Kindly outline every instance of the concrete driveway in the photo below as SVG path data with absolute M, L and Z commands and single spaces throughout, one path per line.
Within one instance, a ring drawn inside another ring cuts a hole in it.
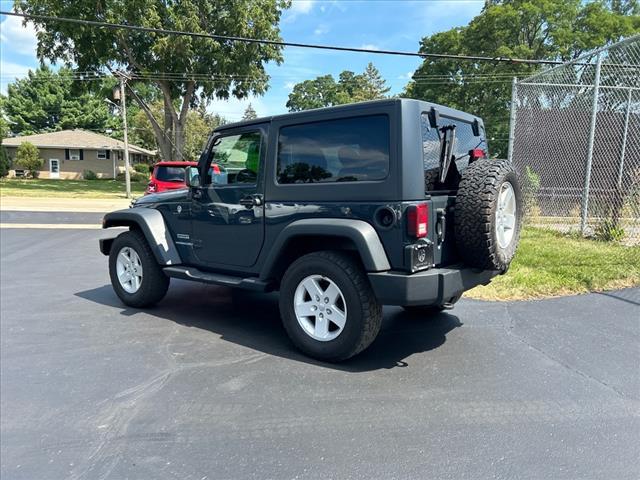
M 109 286 L 106 258 L 98 253 L 97 239 L 107 233 L 99 230 L 35 229 L 0 229 L 1 479 L 104 479 L 373 478 L 636 479 L 640 477 L 640 289 L 529 302 L 497 303 L 463 300 L 452 311 L 429 318 L 411 317 L 398 308 L 386 308 L 383 330 L 371 349 L 341 365 L 320 364 L 296 353 L 280 325 L 275 295 L 235 294 L 228 289 L 173 281 L 167 298 L 154 310 L 138 311 L 123 307 Z M 28 218 L 31 222 L 53 223 L 56 215 Z M 4 222 L 25 222 L 24 215 L 4 216 Z

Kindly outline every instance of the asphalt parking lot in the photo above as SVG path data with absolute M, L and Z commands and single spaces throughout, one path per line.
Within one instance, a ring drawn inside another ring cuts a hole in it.
M 108 284 L 107 259 L 98 252 L 97 239 L 108 234 L 97 229 L 0 229 L 0 339 L 1 479 L 214 479 L 267 478 L 636 479 L 640 477 L 640 289 L 529 302 L 497 303 L 463 300 L 452 311 L 429 318 L 412 317 L 398 308 L 386 308 L 383 330 L 371 349 L 340 365 L 318 363 L 296 353 L 280 325 L 275 295 L 234 294 L 228 289 L 173 280 L 168 296 L 155 310 L 139 311 L 123 307 Z M 2 212 L 3 223 L 92 223 L 93 216 L 13 213 Z

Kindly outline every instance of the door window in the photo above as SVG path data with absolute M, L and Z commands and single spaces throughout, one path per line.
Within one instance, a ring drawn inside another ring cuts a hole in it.
M 261 132 L 247 132 L 218 138 L 214 144 L 205 184 L 223 185 L 228 184 L 257 184 L 260 162 L 261 140 Z

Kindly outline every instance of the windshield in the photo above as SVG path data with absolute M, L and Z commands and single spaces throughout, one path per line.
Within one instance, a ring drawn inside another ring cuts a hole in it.
M 156 180 L 167 182 L 185 182 L 185 167 L 156 166 L 155 176 Z

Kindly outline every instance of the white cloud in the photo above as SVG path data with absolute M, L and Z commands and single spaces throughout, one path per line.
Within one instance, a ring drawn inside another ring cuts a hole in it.
M 32 67 L 27 65 L 23 65 L 12 62 L 5 61 L 3 57 L 0 63 L 0 70 L 2 74 L 0 85 L 0 93 L 5 94 L 7 93 L 7 86 L 9 83 L 13 83 L 15 79 L 25 78 Z
M 291 91 L 292 91 L 296 84 L 296 82 L 291 81 L 287 81 L 284 86 L 286 90 Z
M 2 45 L 2 49 L 10 49 L 12 52 L 23 55 L 35 55 L 37 42 L 36 33 L 32 24 L 22 25 L 22 19 L 18 17 L 8 16 L 4 20 L 0 25 L 0 41 Z
M 363 49 L 372 50 L 380 50 L 380 48 L 378 45 L 372 44 L 364 44 L 359 48 Z
M 329 32 L 329 30 L 330 30 L 328 26 L 324 24 L 320 24 L 314 31 L 314 35 L 318 36 L 323 35 Z
M 313 7 L 315 0 L 293 0 L 292 5 L 290 9 L 291 12 L 298 13 L 306 14 L 310 12 Z
M 403 80 L 410 80 L 412 77 L 414 72 L 408 72 L 405 74 L 403 74 L 397 77 L 398 79 Z
M 283 18 L 282 23 L 290 23 L 294 21 L 299 15 L 305 15 L 310 13 L 316 1 L 317 0 L 293 0 L 291 7 L 289 9 Z

